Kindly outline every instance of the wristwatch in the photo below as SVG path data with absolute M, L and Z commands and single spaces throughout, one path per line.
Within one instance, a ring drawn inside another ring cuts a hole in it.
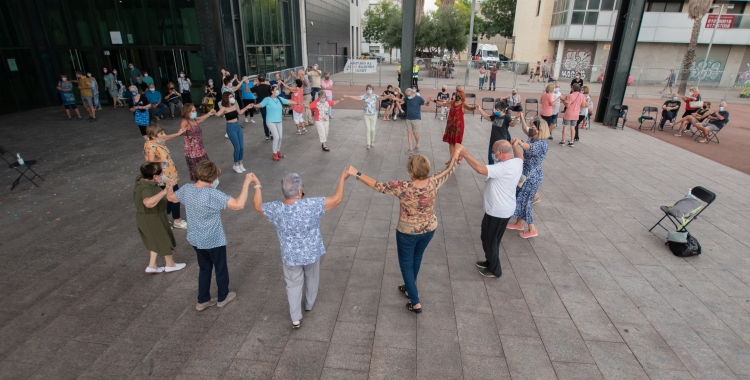
M 360 180 L 360 178 L 362 174 L 361 172 L 357 172 L 356 175 L 356 179 L 359 180 Z

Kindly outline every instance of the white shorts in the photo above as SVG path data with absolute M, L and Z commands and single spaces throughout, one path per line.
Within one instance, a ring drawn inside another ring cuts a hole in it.
M 304 123 L 304 113 L 297 113 L 296 111 L 292 111 L 293 113 L 294 124 L 300 124 Z

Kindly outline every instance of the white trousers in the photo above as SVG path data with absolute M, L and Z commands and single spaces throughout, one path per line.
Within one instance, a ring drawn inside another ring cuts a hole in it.
M 320 259 L 314 262 L 314 263 L 302 266 L 287 266 L 282 264 L 284 276 L 287 286 L 287 294 L 292 322 L 298 321 L 302 319 L 301 307 L 303 290 L 303 284 L 305 291 L 305 310 L 312 310 L 318 293 L 319 281 Z
M 267 126 L 273 137 L 272 144 L 273 153 L 279 152 L 282 140 L 282 123 L 280 122 L 278 123 L 266 122 Z
M 376 132 L 377 114 L 369 115 L 365 114 L 364 117 L 367 139 L 367 145 L 374 143 Z
M 315 124 L 319 137 L 321 143 L 323 143 L 327 142 L 327 138 L 329 130 L 329 121 L 316 121 Z

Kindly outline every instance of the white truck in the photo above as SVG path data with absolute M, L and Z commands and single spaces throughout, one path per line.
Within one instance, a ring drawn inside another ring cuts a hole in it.
M 495 63 L 500 62 L 499 51 L 496 45 L 490 44 L 478 44 L 476 52 L 476 56 L 478 56 L 480 62 Z

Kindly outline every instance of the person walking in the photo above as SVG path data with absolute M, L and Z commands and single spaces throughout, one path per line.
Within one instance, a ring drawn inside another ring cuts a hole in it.
M 255 80 L 251 81 L 246 77 L 242 82 L 240 88 L 241 95 L 240 98 L 241 103 L 241 107 L 245 108 L 249 105 L 255 105 L 255 96 L 252 91 L 255 84 Z M 254 107 L 250 107 L 248 111 L 244 114 L 245 118 L 245 123 L 252 122 L 250 123 L 255 123 L 253 118 L 255 109 Z M 249 111 L 249 117 L 247 116 Z
M 281 189 L 285 200 L 263 203 L 261 182 L 253 175 L 254 190 L 253 205 L 256 212 L 268 219 L 275 227 L 280 246 L 283 271 L 293 329 L 300 329 L 303 317 L 301 310 L 303 285 L 305 290 L 305 311 L 309 312 L 313 309 L 319 288 L 320 258 L 326 253 L 320 229 L 320 220 L 325 213 L 337 207 L 342 201 L 345 181 L 349 177 L 346 167 L 340 177 L 334 195 L 327 197 L 315 197 L 303 199 L 304 195 L 302 179 L 296 172 L 283 176 Z
M 468 164 L 479 174 L 487 177 L 487 183 L 484 190 L 484 215 L 481 226 L 481 240 L 486 260 L 475 262 L 482 276 L 493 278 L 499 278 L 502 274 L 499 256 L 499 247 L 510 218 L 516 209 L 516 190 L 523 171 L 524 162 L 520 139 L 513 139 L 512 143 L 505 140 L 498 140 L 491 146 L 491 152 L 496 163 L 486 165 L 472 156 L 465 150 L 460 153 L 466 159 Z
M 99 85 L 96 79 L 90 71 L 86 75 L 90 82 L 93 99 L 92 97 L 93 108 L 97 111 L 102 109 L 100 101 Z
M 431 169 L 430 161 L 425 155 L 415 154 L 409 157 L 406 168 L 411 180 L 403 181 L 378 182 L 374 179 L 363 174 L 350 165 L 347 169 L 347 173 L 376 191 L 381 193 L 398 197 L 400 205 L 400 214 L 396 234 L 399 264 L 404 284 L 397 288 L 411 301 L 405 305 L 407 310 L 420 314 L 423 309 L 420 301 L 416 282 L 424 252 L 433 237 L 438 225 L 438 221 L 435 212 L 435 205 L 439 188 L 443 185 L 455 170 L 457 159 L 463 150 L 463 146 L 457 144 L 447 167 L 442 171 L 432 176 L 428 176 Z
M 192 84 L 190 79 L 186 75 L 184 71 L 180 71 L 177 80 L 179 88 L 179 92 L 181 93 L 182 99 L 183 104 L 192 103 L 192 97 L 191 93 L 190 88 Z
M 147 128 L 150 123 L 150 113 L 151 105 L 147 97 L 139 93 L 135 85 L 130 85 L 130 111 L 134 113 L 135 122 L 139 129 L 144 139 L 148 142 Z
M 291 100 L 295 101 L 298 104 L 291 107 L 292 110 L 293 120 L 296 126 L 296 130 L 295 134 L 301 135 L 307 132 L 305 125 L 304 115 L 305 105 L 303 91 L 303 82 L 299 79 L 295 79 L 295 85 L 290 86 L 285 84 L 284 82 L 280 82 L 282 87 L 286 88 L 289 92 Z M 279 98 L 281 98 L 281 93 L 279 93 Z
M 96 111 L 93 105 L 93 93 L 91 83 L 89 78 L 83 75 L 83 73 L 77 70 L 76 74 L 77 80 L 72 82 L 77 82 L 80 93 L 81 99 L 84 107 L 88 113 L 89 117 L 88 121 L 92 122 L 97 120 L 96 117 Z
M 469 110 L 475 110 L 479 107 L 475 106 L 470 106 L 465 103 L 466 95 L 461 86 L 460 85 L 456 87 L 456 94 L 453 101 L 436 101 L 437 105 L 450 107 L 448 119 L 443 137 L 443 142 L 449 143 L 449 149 L 450 157 L 454 157 L 454 153 L 457 144 L 461 144 L 464 132 L 465 125 L 464 116 L 464 109 Z M 461 159 L 459 156 L 457 163 L 461 163 Z
M 203 160 L 209 160 L 204 145 L 202 138 L 202 130 L 199 124 L 215 114 L 216 110 L 211 110 L 210 112 L 199 117 L 196 109 L 194 105 L 189 103 L 182 108 L 180 126 L 180 130 L 183 130 L 184 150 L 185 157 L 191 182 L 195 182 L 197 178 L 195 174 L 198 166 Z
M 419 134 L 421 127 L 421 108 L 423 105 L 428 106 L 433 99 L 430 98 L 426 101 L 411 88 L 406 88 L 406 97 L 405 101 L 406 107 L 406 123 L 407 139 L 409 148 L 405 154 L 410 155 L 419 150 Z M 412 135 L 414 138 L 415 142 L 415 146 L 412 150 Z
M 495 91 L 496 89 L 496 83 L 497 73 L 499 70 L 496 63 L 496 65 L 492 65 L 490 69 L 488 90 Z
M 484 66 L 480 66 L 479 71 L 479 90 L 482 91 L 485 82 L 485 78 L 486 70 Z
M 531 124 L 527 127 L 525 118 L 520 118 L 522 126 L 529 137 L 527 142 L 518 144 L 523 150 L 523 174 L 526 178 L 520 189 L 516 191 L 516 206 L 513 215 L 517 217 L 516 221 L 512 224 L 508 224 L 507 229 L 522 231 L 519 236 L 523 238 L 529 238 L 538 236 L 538 232 L 533 223 L 532 210 L 532 204 L 537 193 L 543 181 L 544 176 L 542 170 L 542 165 L 548 149 L 547 138 L 549 134 L 547 123 L 541 119 L 534 119 Z M 528 223 L 528 231 L 524 231 L 524 222 Z M 518 143 L 517 139 L 511 143 Z
M 313 99 L 317 98 L 317 92 L 319 92 L 321 88 L 321 78 L 322 74 L 318 67 L 317 63 L 310 68 L 306 74 L 310 78 L 311 90 L 311 98 Z
M 233 94 L 229 92 L 222 93 L 221 109 L 213 114 L 216 116 L 224 116 L 226 121 L 226 134 L 233 146 L 233 169 L 237 174 L 246 171 L 243 164 L 244 150 L 244 135 L 238 119 L 240 114 L 244 113 L 247 109 L 255 105 L 249 104 L 244 108 L 240 110 L 237 104 Z
M 332 92 L 334 84 L 334 83 L 330 78 L 330 73 L 326 72 L 324 75 L 324 80 L 321 81 L 321 88 L 324 93 L 325 93 L 327 100 L 331 101 L 333 99 L 332 97 L 333 93 Z M 329 118 L 332 118 L 332 108 L 329 108 L 328 113 L 329 111 Z
M 379 101 L 386 98 L 373 94 L 373 86 L 368 84 L 366 87 L 366 94 L 359 96 L 353 96 L 343 95 L 342 100 L 346 98 L 357 100 L 362 100 L 364 103 L 363 115 L 366 131 L 366 138 L 367 142 L 366 149 L 370 150 L 374 145 L 376 133 L 377 113 Z M 392 96 L 389 99 L 394 100 Z
M 327 138 L 329 130 L 329 117 L 328 110 L 332 107 L 344 99 L 343 98 L 335 101 L 328 100 L 327 95 L 319 91 L 317 100 L 308 106 L 314 116 L 315 124 L 322 147 L 322 151 L 329 152 L 330 150 L 327 146 Z
M 171 154 L 165 142 L 183 134 L 185 130 L 181 129 L 176 133 L 171 135 L 166 135 L 164 129 L 159 125 L 154 123 L 147 127 L 147 136 L 150 138 L 144 144 L 144 159 L 148 162 L 158 163 L 162 165 L 163 174 L 158 184 L 162 188 L 166 187 L 168 182 L 172 183 L 173 191 L 179 190 L 178 179 L 178 175 L 175 164 L 171 157 Z M 173 216 L 173 227 L 183 229 L 187 228 L 187 222 L 181 219 L 180 203 L 168 202 L 165 211 Z
M 191 221 L 187 231 L 187 240 L 193 247 L 196 252 L 198 264 L 200 268 L 198 282 L 198 299 L 195 310 L 201 311 L 215 305 L 221 308 L 236 298 L 236 292 L 229 292 L 229 277 L 226 256 L 227 241 L 221 220 L 221 211 L 226 208 L 233 210 L 242 210 L 245 206 L 247 200 L 249 186 L 254 175 L 248 173 L 245 178 L 240 195 L 236 199 L 212 187 L 213 183 L 220 177 L 221 171 L 217 165 L 208 160 L 204 160 L 197 166 L 195 175 L 197 180 L 192 184 L 187 184 L 175 192 L 168 194 L 168 200 L 184 204 L 187 216 Z M 212 274 L 214 270 L 218 291 L 218 298 L 214 299 L 210 298 L 210 289 Z
M 271 87 L 272 92 L 271 96 L 267 97 L 261 102 L 255 105 L 256 108 L 263 108 L 266 112 L 267 121 L 268 127 L 273 137 L 272 150 L 273 154 L 272 157 L 275 162 L 285 157 L 280 151 L 282 141 L 283 129 L 282 121 L 283 119 L 283 105 L 290 105 L 294 106 L 299 105 L 304 105 L 294 101 L 278 97 L 280 92 L 278 87 Z
M 175 111 L 177 110 L 178 113 L 181 113 L 184 107 L 180 93 L 175 89 L 175 85 L 173 82 L 169 82 L 167 88 L 167 95 L 165 95 L 163 99 L 170 111 L 170 116 L 173 121 L 175 118 Z
M 67 116 L 66 120 L 72 120 L 70 110 L 74 110 L 79 120 L 82 120 L 81 114 L 77 107 L 76 103 L 75 96 L 72 91 L 73 87 L 72 83 L 68 79 L 66 74 L 60 74 L 60 80 L 58 83 L 56 88 L 58 91 Z
M 581 91 L 585 96 L 584 104 L 586 105 L 580 108 L 578 121 L 575 126 L 574 141 L 577 142 L 579 141 L 579 128 L 585 128 L 588 120 L 590 107 L 591 107 L 591 99 L 589 95 L 589 90 L 588 86 L 582 86 Z
M 572 89 L 572 93 L 562 98 L 563 101 L 566 107 L 563 117 L 563 128 L 561 140 L 559 143 L 560 147 L 565 145 L 565 138 L 569 127 L 570 130 L 570 139 L 567 143 L 567 147 L 574 147 L 575 126 L 578 122 L 581 108 L 586 108 L 589 106 L 585 101 L 585 95 L 582 93 L 581 88 L 578 84 L 573 84 Z
M 170 225 L 167 218 L 167 194 L 172 192 L 172 182 L 169 182 L 165 188 L 160 188 L 158 184 L 162 178 L 163 170 L 160 164 L 151 162 L 143 164 L 140 168 L 140 175 L 136 177 L 133 196 L 136 213 L 136 224 L 144 246 L 150 251 L 150 261 L 144 272 L 150 274 L 179 271 L 185 267 L 186 263 L 175 263 L 173 257 L 173 251 L 176 246 L 176 242 Z M 158 267 L 157 262 L 157 257 L 163 257 L 166 263 L 165 267 Z
M 262 102 L 266 98 L 270 96 L 272 91 L 270 85 L 263 74 L 257 76 L 258 84 L 251 88 L 255 95 L 255 105 Z M 267 122 L 267 116 L 265 108 L 261 108 L 260 112 L 263 123 L 265 138 L 267 140 L 272 139 L 271 134 Z
M 106 67 L 102 69 L 104 74 L 103 81 L 107 93 L 108 93 L 112 103 L 112 108 L 115 109 L 125 105 L 119 100 L 118 91 L 118 86 L 116 82 L 116 78 L 113 72 L 109 72 Z
M 676 81 L 676 75 L 675 71 L 672 67 L 667 77 L 662 82 L 666 82 L 665 87 L 658 93 L 663 94 L 666 89 L 668 88 L 670 92 L 670 96 L 673 95 L 673 86 Z

